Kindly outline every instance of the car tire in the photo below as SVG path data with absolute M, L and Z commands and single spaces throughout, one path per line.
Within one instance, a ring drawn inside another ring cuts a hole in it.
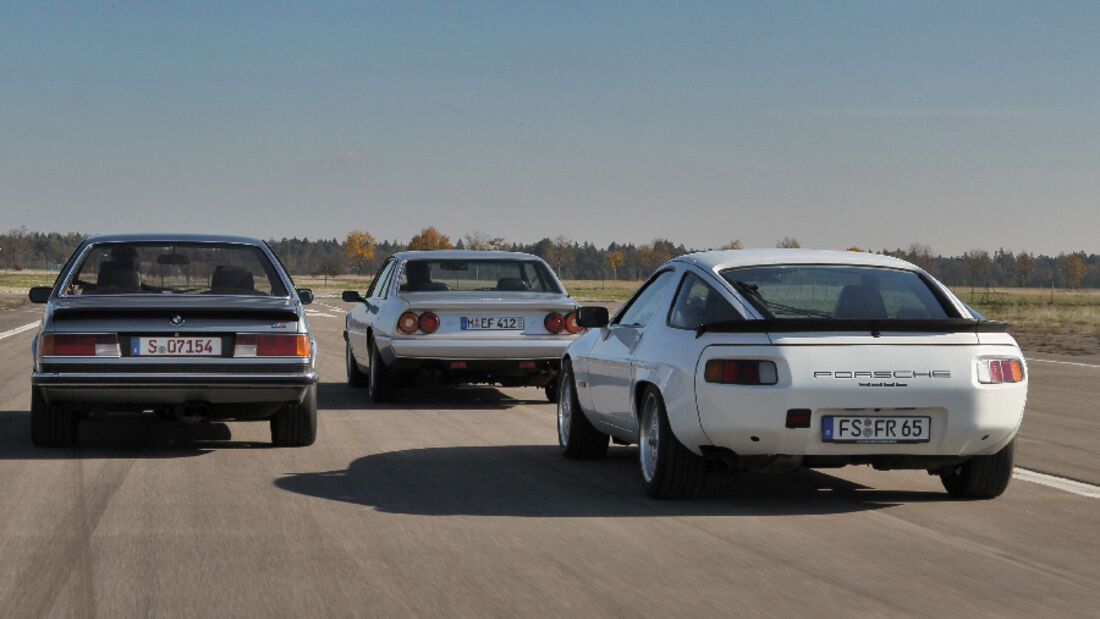
M 347 382 L 350 387 L 357 388 L 367 387 L 369 381 L 369 375 L 358 368 L 358 365 L 353 356 L 350 341 L 346 345 L 346 368 Z
M 383 361 L 372 339 L 369 346 L 370 354 L 370 363 L 368 385 L 368 393 L 371 400 L 376 403 L 386 403 L 393 402 L 396 398 L 396 388 L 391 373 Z
M 560 383 L 560 377 L 556 377 L 556 378 L 544 386 L 544 392 L 548 401 L 551 403 L 559 403 Z
M 658 389 L 651 385 L 646 388 L 641 398 L 639 434 L 639 464 L 644 489 L 649 496 L 659 499 L 688 499 L 697 497 L 703 489 L 706 473 L 706 467 L 703 458 L 691 452 L 676 438 L 671 429 L 663 399 Z
M 991 499 L 1001 495 L 1007 487 L 1011 479 L 1013 471 L 1015 438 L 995 454 L 975 457 L 964 463 L 940 473 L 941 480 L 946 490 L 952 497 L 964 499 Z
M 47 403 L 40 388 L 32 386 L 31 393 L 31 435 L 32 443 L 41 447 L 63 447 L 76 445 L 78 432 L 78 417 L 76 411 Z
M 604 457 L 607 453 L 609 436 L 598 431 L 590 422 L 581 408 L 570 362 L 565 360 L 559 378 L 560 387 L 558 392 L 561 396 L 557 403 L 557 421 L 559 444 L 562 454 L 568 459 L 596 459 Z
M 272 442 L 275 446 L 286 447 L 300 447 L 312 445 L 316 439 L 318 415 L 317 408 L 316 385 L 311 385 L 300 402 L 292 402 L 286 405 L 270 419 L 270 423 Z

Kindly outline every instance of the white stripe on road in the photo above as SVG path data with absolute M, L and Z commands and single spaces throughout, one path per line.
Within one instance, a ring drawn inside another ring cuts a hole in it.
M 1073 480 L 1037 472 L 1018 467 L 1014 469 L 1013 478 L 1022 481 L 1034 483 L 1046 486 L 1079 495 L 1092 498 L 1100 498 L 1100 486 L 1093 485 Z
M 1026 360 L 1030 363 L 1035 362 L 1050 363 L 1055 364 L 1075 366 L 1079 367 L 1100 368 L 1100 365 L 1091 364 L 1076 362 L 1061 361 L 1044 359 L 1038 359 L 1030 358 Z
M 39 326 L 40 322 L 33 322 L 4 332 L 0 332 L 0 340 L 22 333 L 35 328 Z

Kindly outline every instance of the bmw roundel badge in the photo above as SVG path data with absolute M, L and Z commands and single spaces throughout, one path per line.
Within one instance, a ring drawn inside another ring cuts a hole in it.
M 182 316 L 177 314 L 170 319 L 170 323 L 174 326 L 181 326 L 185 321 Z

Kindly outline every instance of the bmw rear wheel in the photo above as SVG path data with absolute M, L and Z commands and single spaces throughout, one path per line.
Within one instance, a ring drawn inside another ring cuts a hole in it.
M 651 385 L 647 387 L 642 396 L 639 430 L 639 463 L 643 486 L 649 496 L 659 499 L 686 499 L 698 496 L 704 485 L 706 470 L 703 458 L 689 451 L 672 433 L 663 399 L 657 388 Z
M 52 405 L 47 402 L 39 387 L 31 386 L 31 439 L 34 444 L 41 447 L 62 447 L 76 445 L 78 432 L 78 416 L 76 411 L 70 408 L 56 405 Z
M 309 387 L 301 401 L 288 403 L 270 419 L 270 426 L 272 441 L 275 446 L 298 447 L 311 445 L 315 442 L 317 429 L 317 411 L 316 384 Z

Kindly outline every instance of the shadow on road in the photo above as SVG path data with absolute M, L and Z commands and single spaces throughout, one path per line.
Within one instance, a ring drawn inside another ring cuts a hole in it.
M 188 424 L 156 418 L 152 416 L 104 418 L 80 422 L 78 444 L 70 448 L 41 448 L 32 444 L 30 438 L 30 420 L 28 411 L 0 411 L 0 460 L 118 458 L 160 459 L 203 455 L 216 449 L 263 447 L 271 447 L 266 443 L 232 442 L 230 427 L 224 423 L 206 423 Z
M 710 475 L 703 499 L 692 501 L 666 502 L 650 500 L 641 490 L 636 470 L 636 448 L 614 447 L 606 460 L 590 462 L 566 461 L 560 456 L 557 445 L 527 445 L 521 446 L 438 447 L 381 453 L 357 459 L 345 470 L 295 474 L 277 479 L 274 483 L 282 489 L 309 496 L 364 505 L 383 512 L 422 515 L 462 515 L 540 517 L 642 517 L 680 515 L 783 515 L 828 514 L 877 509 L 901 503 L 946 499 L 944 493 L 879 491 L 811 470 L 785 475 Z
M 524 390 L 530 393 L 531 399 L 518 399 L 495 387 L 482 385 L 438 386 L 418 386 L 399 389 L 397 402 L 390 404 L 378 404 L 371 401 L 365 388 L 352 388 L 344 382 L 319 382 L 317 392 L 319 410 L 348 410 L 352 409 L 393 410 L 487 409 L 508 409 L 519 405 L 542 404 L 548 403 L 541 389 L 532 388 Z

